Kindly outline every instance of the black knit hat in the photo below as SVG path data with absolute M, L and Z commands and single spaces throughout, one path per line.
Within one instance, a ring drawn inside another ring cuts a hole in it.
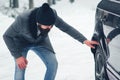
M 53 25 L 55 22 L 55 14 L 48 4 L 46 3 L 44 3 L 38 10 L 36 16 L 36 21 L 41 24 L 44 25 Z

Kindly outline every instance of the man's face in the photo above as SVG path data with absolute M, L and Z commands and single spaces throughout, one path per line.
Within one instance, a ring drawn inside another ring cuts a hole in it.
M 52 25 L 44 25 L 37 23 L 37 26 L 42 28 L 43 29 L 51 29 L 52 27 Z

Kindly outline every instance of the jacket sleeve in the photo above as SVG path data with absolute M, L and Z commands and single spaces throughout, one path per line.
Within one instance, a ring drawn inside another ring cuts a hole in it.
M 120 29 L 118 28 L 117 28 L 113 30 L 108 34 L 107 38 L 109 38 L 111 40 L 116 37 L 116 36 L 120 34 Z
M 20 17 L 17 17 L 15 21 L 13 23 L 6 31 L 3 35 L 3 38 L 7 46 L 13 57 L 17 58 L 23 55 L 21 55 L 22 49 L 18 47 L 15 43 L 14 38 L 18 35 L 20 28 L 21 24 L 20 21 Z
M 58 16 L 57 16 L 55 24 L 56 28 L 57 27 L 64 32 L 68 34 L 75 39 L 82 43 L 87 39 L 87 38 L 82 35 L 81 33 L 71 26 L 65 22 Z

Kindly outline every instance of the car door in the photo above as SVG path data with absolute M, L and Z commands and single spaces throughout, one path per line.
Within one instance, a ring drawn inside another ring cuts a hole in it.
M 117 7 L 120 7 L 120 4 L 118 3 L 116 4 L 115 0 L 112 1 L 108 0 L 104 0 L 102 1 L 101 1 L 97 8 L 96 12 L 95 23 L 95 28 L 94 33 L 92 39 L 93 40 L 95 40 L 99 42 L 101 44 L 98 46 L 94 45 L 97 47 L 94 49 L 92 49 L 93 54 L 94 52 L 95 64 L 95 79 L 98 80 L 120 80 L 120 61 L 119 63 L 120 59 L 120 43 L 119 45 L 120 37 L 120 18 L 119 13 L 120 15 L 120 8 Z

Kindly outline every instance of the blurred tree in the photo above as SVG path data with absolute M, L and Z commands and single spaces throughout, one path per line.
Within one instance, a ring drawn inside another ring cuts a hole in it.
M 10 0 L 9 3 L 9 7 L 12 7 L 12 2 L 13 4 L 12 0 Z
M 75 1 L 73 0 L 68 0 L 72 3 Z
M 48 4 L 51 5 L 56 4 L 56 0 L 47 0 Z
M 34 0 L 29 0 L 29 9 L 33 8 L 34 6 Z
M 19 1 L 17 0 L 10 0 L 10 7 L 13 8 L 18 8 L 19 6 Z
M 53 4 L 56 4 L 56 0 L 52 0 Z

